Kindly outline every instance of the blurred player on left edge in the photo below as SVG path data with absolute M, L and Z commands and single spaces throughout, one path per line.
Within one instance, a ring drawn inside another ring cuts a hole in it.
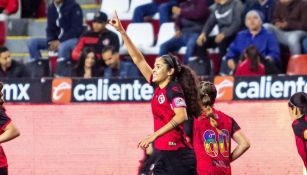
M 19 136 L 20 134 L 19 130 L 17 129 L 11 120 L 6 114 L 5 112 L 5 108 L 3 107 L 3 103 L 4 103 L 2 90 L 3 86 L 3 85 L 0 81 L 0 129 L 1 127 L 0 136 L 0 144 L 6 142 L 15 138 Z M 3 149 L 1 145 L 0 146 L 0 175 L 7 175 L 8 173 L 8 165 L 7 161 L 6 156 Z

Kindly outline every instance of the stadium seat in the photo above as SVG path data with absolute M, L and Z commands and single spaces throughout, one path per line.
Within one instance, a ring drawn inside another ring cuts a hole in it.
M 136 46 L 137 47 L 142 51 L 143 51 L 143 48 L 153 46 L 154 42 L 154 34 L 153 27 L 151 23 L 132 23 L 128 25 L 127 29 L 127 33 Z M 127 51 L 125 47 L 123 48 L 121 48 L 120 53 L 127 53 Z
M 77 2 L 81 5 L 94 4 L 96 4 L 96 0 L 78 0 Z
M 28 19 L 13 19 L 9 18 L 11 19 L 7 19 L 7 36 L 23 36 L 27 35 L 28 21 Z
M 28 22 L 27 31 L 27 35 L 33 37 L 46 37 L 46 33 L 47 21 L 46 19 L 40 19 L 36 20 L 29 20 Z
M 102 11 L 106 13 L 110 17 L 114 16 L 113 15 L 113 11 L 114 13 L 115 9 L 120 17 L 122 13 L 127 13 L 129 9 L 129 0 L 102 0 L 101 8 L 100 11 Z
M 25 37 L 21 36 L 19 37 L 15 36 L 17 37 L 10 36 L 12 37 L 7 37 L 6 44 L 7 48 L 11 51 L 9 52 L 20 53 L 27 53 L 28 51 L 27 45 L 27 41 L 28 37 Z
M 291 56 L 288 63 L 287 72 L 288 75 L 307 75 L 307 54 L 303 54 L 305 55 L 295 55 Z
M 161 25 L 158 33 L 158 37 L 156 45 L 152 47 L 145 47 L 143 48 L 143 52 L 146 54 L 158 54 L 160 49 L 160 45 L 165 42 L 171 38 L 175 35 L 175 24 L 172 22 L 168 23 L 165 23 Z
M 94 13 L 100 10 L 100 5 L 94 4 L 83 4 L 85 5 L 81 5 L 82 10 L 84 18 L 86 16 L 87 14 L 88 13 Z

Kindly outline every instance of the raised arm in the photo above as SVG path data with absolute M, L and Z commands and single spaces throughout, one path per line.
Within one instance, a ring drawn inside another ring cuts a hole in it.
M 123 39 L 124 43 L 127 48 L 129 54 L 133 61 L 141 72 L 147 81 L 150 82 L 150 80 L 152 73 L 152 69 L 146 61 L 144 57 L 137 47 L 134 44 L 127 34 L 120 21 L 116 12 L 115 13 L 114 17 L 110 22 L 109 20 L 109 24 L 113 26 L 116 30 L 120 32 Z M 145 37 L 144 39 L 146 39 Z

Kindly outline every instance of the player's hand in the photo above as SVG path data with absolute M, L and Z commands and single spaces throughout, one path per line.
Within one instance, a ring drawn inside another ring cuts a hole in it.
M 198 46 L 202 46 L 205 41 L 206 43 L 206 37 L 204 33 L 201 33 L 197 39 L 197 41 L 196 41 Z
M 225 36 L 223 33 L 218 34 L 215 38 L 215 43 L 219 44 L 220 43 L 224 40 Z
M 181 8 L 176 6 L 172 7 L 172 13 L 176 15 L 180 15 L 181 13 Z
M 125 32 L 125 31 L 118 16 L 116 11 L 115 10 L 113 19 L 108 21 L 108 23 L 114 27 L 115 29 L 121 33 Z
M 157 138 L 154 134 L 146 137 L 138 143 L 138 148 L 142 148 L 144 151 L 147 147 L 148 148 L 149 145 L 153 142 L 155 142 L 153 141 Z
M 228 67 L 232 70 L 236 69 L 235 68 L 235 63 L 233 59 L 229 59 L 227 62 Z
M 49 44 L 49 50 L 56 51 L 58 50 L 60 43 L 60 41 L 58 40 L 55 40 L 51 41 L 47 44 Z
M 182 34 L 180 30 L 177 30 L 175 34 L 175 38 L 177 38 L 181 37 Z

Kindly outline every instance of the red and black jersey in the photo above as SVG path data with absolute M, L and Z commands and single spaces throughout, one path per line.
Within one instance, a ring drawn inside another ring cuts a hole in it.
M 307 116 L 305 116 L 295 120 L 292 124 L 293 131 L 294 131 L 297 148 L 298 152 L 304 163 L 306 169 L 307 167 L 307 139 L 304 138 L 304 132 L 307 128 Z
M 72 59 L 76 61 L 78 60 L 82 52 L 83 48 L 87 47 L 91 47 L 95 49 L 96 54 L 97 58 L 101 58 L 101 53 L 104 47 L 109 46 L 113 46 L 117 52 L 119 49 L 119 39 L 117 35 L 113 32 L 106 29 L 105 31 L 99 33 L 91 31 L 86 31 L 80 38 L 78 43 L 72 53 Z
M 186 108 L 186 102 L 185 104 L 184 94 L 180 85 L 174 82 L 170 82 L 167 86 L 161 89 L 158 85 L 153 84 L 154 88 L 154 94 L 151 103 L 152 107 L 152 111 L 154 119 L 154 131 L 158 130 L 169 122 L 175 115 L 174 108 Z M 183 123 L 176 128 L 172 130 L 155 140 L 154 145 L 156 149 L 161 150 L 176 150 L 183 147 L 188 146 L 184 138 L 186 138 L 185 134 L 183 130 Z
M 194 127 L 193 131 L 194 133 L 193 142 L 194 150 L 196 155 L 197 165 L 197 169 L 198 175 L 230 175 L 231 173 L 230 161 L 231 145 L 231 139 L 234 133 L 240 129 L 240 128 L 234 119 L 225 114 L 220 111 L 213 109 L 216 117 L 216 121 L 218 124 L 218 128 L 212 127 L 210 123 L 210 119 L 203 115 L 194 120 Z
M 1 130 L 0 132 L 3 133 L 5 128 L 11 121 L 11 120 L 6 114 L 4 109 L 2 108 L 0 108 L 0 126 Z M 1 145 L 0 146 L 0 167 L 6 167 L 8 166 L 6 156 L 3 149 Z

